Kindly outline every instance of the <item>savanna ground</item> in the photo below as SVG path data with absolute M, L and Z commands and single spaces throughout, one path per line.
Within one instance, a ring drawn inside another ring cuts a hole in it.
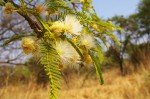
M 113 68 L 115 69 L 105 71 L 103 74 L 105 82 L 105 84 L 104 85 L 100 85 L 98 79 L 94 76 L 95 77 L 90 77 L 85 80 L 84 85 L 82 85 L 84 80 L 84 76 L 74 75 L 70 75 L 68 79 L 70 81 L 66 84 L 67 83 L 63 82 L 63 87 L 60 93 L 59 98 L 60 99 L 150 99 L 150 69 L 142 67 L 140 69 L 133 73 L 133 72 L 124 76 L 121 75 L 119 69 Z M 0 90 L 0 99 L 48 99 L 49 86 L 44 87 L 37 85 L 32 82 L 27 85 L 22 85 L 10 86 L 2 87 Z

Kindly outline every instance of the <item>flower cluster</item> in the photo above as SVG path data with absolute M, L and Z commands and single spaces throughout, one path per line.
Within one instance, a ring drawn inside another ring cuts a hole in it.
M 23 50 L 25 54 L 30 54 L 30 53 L 34 54 L 38 52 L 38 46 L 35 41 L 34 39 L 30 38 L 26 38 L 28 37 L 22 39 L 22 44 L 21 45 Z
M 51 25 L 50 29 L 56 36 L 60 36 L 63 31 L 66 32 L 71 35 L 80 35 L 81 34 L 82 26 L 80 23 L 80 22 L 75 16 L 71 15 L 68 15 L 66 16 L 64 21 L 58 21 L 54 22 L 52 26 Z
M 56 38 L 61 38 L 61 35 L 66 35 L 66 36 L 70 35 L 69 37 L 72 41 L 74 43 L 80 48 L 81 48 L 83 53 L 85 52 L 88 53 L 87 51 L 95 47 L 95 40 L 93 35 L 85 33 L 81 30 L 83 30 L 83 26 L 80 23 L 80 22 L 75 16 L 71 15 L 67 15 L 64 20 L 54 22 L 49 28 L 51 32 L 55 35 Z M 54 47 L 58 53 L 61 59 L 61 66 L 67 66 L 71 64 L 72 65 L 76 65 L 81 62 L 80 59 L 81 59 L 80 56 L 71 44 L 65 40 L 66 41 L 61 40 L 57 40 L 55 47 Z M 86 57 L 83 64 L 88 65 L 90 65 L 92 61 L 91 57 L 89 56 L 83 56 Z
M 81 54 L 80 56 L 81 52 L 85 58 L 82 60 L 83 64 L 88 65 L 89 65 L 92 63 L 92 59 L 91 58 L 88 54 L 88 50 L 89 50 L 95 47 L 95 41 L 94 36 L 88 33 L 84 32 L 84 28 L 83 27 L 80 23 L 80 22 L 75 16 L 71 15 L 67 15 L 64 20 L 59 20 L 54 22 L 49 26 L 49 30 L 54 34 L 55 41 L 53 44 L 52 42 L 49 44 L 52 44 L 53 48 L 56 49 L 57 52 L 60 57 L 60 65 L 61 69 L 62 67 L 64 68 L 68 66 L 75 66 L 77 67 L 79 63 L 81 63 Z M 24 53 L 29 54 L 31 53 L 32 54 L 37 51 L 38 47 L 35 41 L 36 40 L 34 40 L 30 38 L 24 38 L 22 41 L 22 46 Z M 74 46 L 66 39 L 69 39 L 72 43 L 76 44 L 74 45 L 81 51 L 80 55 L 79 53 Z M 49 32 L 45 32 L 44 37 L 46 39 L 51 40 L 45 36 L 48 36 Z M 86 53 L 85 55 L 82 53 Z

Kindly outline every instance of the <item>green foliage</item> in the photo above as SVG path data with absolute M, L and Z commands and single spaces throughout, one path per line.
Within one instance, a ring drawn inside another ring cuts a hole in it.
M 46 0 L 45 4 L 47 7 L 47 9 L 55 12 L 55 11 L 64 10 L 71 12 L 73 12 L 72 9 L 67 5 L 72 3 L 69 2 L 67 2 L 60 0 L 62 1 L 59 0 L 55 1 L 57 0 L 51 1 L 53 0 Z
M 51 87 L 50 91 L 51 89 L 50 94 L 50 99 L 57 99 L 57 95 L 61 85 L 60 83 L 61 79 L 61 75 L 60 70 L 58 64 L 59 66 L 59 56 L 56 51 L 56 50 L 51 47 L 49 43 L 47 43 L 43 42 L 41 45 L 41 52 L 42 54 L 41 59 L 41 63 L 45 65 L 45 72 L 46 70 L 48 77 L 49 75 L 50 83 L 50 89 Z
M 93 55 L 96 54 L 92 52 L 94 51 L 89 51 L 89 53 L 93 61 L 93 63 L 96 69 L 96 72 L 100 80 L 100 83 L 103 84 L 104 82 L 101 71 L 99 65 L 98 60 L 96 56 Z
M 149 10 L 150 5 L 150 1 L 148 0 L 141 0 L 140 4 L 138 6 L 138 11 L 137 15 L 138 21 L 140 25 L 139 25 L 141 29 L 142 27 L 141 33 L 139 34 L 143 35 L 148 34 L 149 36 L 150 32 L 150 19 L 149 21 L 150 17 L 150 8 Z

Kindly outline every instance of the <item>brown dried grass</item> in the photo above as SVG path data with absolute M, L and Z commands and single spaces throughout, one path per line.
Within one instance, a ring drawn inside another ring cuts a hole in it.
M 69 82 L 67 86 L 64 82 L 63 85 L 63 87 L 60 93 L 59 99 L 150 99 L 150 73 L 149 69 L 145 69 L 143 68 L 137 72 L 129 75 L 123 76 L 121 76 L 119 70 L 117 69 L 110 70 L 106 71 L 103 75 L 104 76 L 105 84 L 104 85 L 100 85 L 97 78 L 91 78 L 86 80 L 83 87 L 81 87 L 81 85 L 83 82 L 83 75 L 82 77 L 76 76 L 75 75 L 71 76 L 70 82 Z M 33 83 L 29 83 L 28 85 L 24 85 L 10 86 L 4 87 L 0 89 L 0 99 L 49 99 L 48 96 L 49 89 L 48 86 L 44 88 Z

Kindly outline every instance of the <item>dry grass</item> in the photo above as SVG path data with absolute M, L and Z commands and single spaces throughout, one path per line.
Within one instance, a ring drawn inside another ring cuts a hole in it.
M 120 76 L 119 70 L 115 69 L 114 70 L 108 71 L 104 73 L 105 83 L 104 85 L 99 85 L 99 84 L 98 80 L 94 78 L 86 80 L 84 87 L 81 88 L 81 85 L 83 81 L 83 77 L 76 76 L 72 76 L 68 85 L 69 86 L 68 88 L 64 82 L 63 87 L 63 88 L 59 97 L 59 99 L 150 99 L 150 73 L 149 71 L 144 69 L 141 71 L 137 73 L 132 74 L 125 76 Z M 49 99 L 48 96 L 48 92 L 49 90 L 47 86 L 47 88 L 43 88 L 32 83 L 28 84 L 30 85 L 26 85 L 10 86 L 4 87 L 0 89 L 0 99 Z

